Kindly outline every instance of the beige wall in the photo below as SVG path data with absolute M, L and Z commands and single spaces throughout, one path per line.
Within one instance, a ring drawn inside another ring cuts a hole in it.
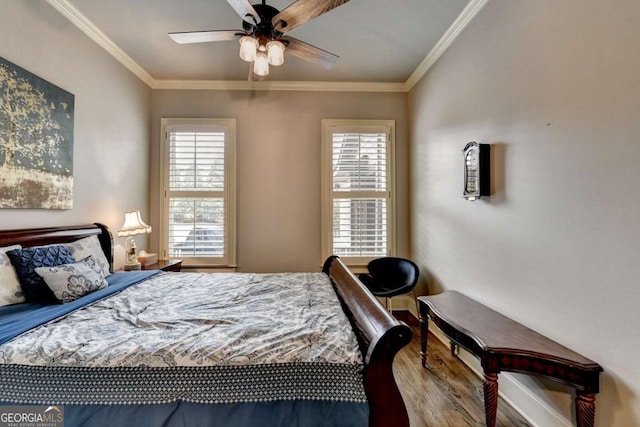
M 65 211 L 0 209 L 0 228 L 18 228 L 104 221 L 114 232 L 121 226 L 124 212 L 129 209 L 141 209 L 144 218 L 157 227 L 158 193 L 149 190 L 158 187 L 158 152 L 160 117 L 230 117 L 238 119 L 238 265 L 244 271 L 317 270 L 322 262 L 320 251 L 320 122 L 324 118 L 396 119 L 398 170 L 398 254 L 408 255 L 407 144 L 407 94 L 319 93 L 312 92 L 152 91 L 44 1 L 14 1 L 4 3 L 0 22 L 0 56 L 75 94 L 74 159 L 74 209 Z M 157 251 L 158 234 L 152 233 L 148 245 L 144 236 L 136 238 L 139 247 Z M 123 263 L 122 247 L 116 250 L 116 264 Z M 122 245 L 125 241 L 116 237 L 116 242 Z
M 411 234 L 412 254 L 430 278 L 430 292 L 457 289 L 599 362 L 604 368 L 597 404 L 597 426 L 640 426 L 640 296 L 638 255 L 640 250 L 640 167 L 640 3 L 636 1 L 556 0 L 521 1 L 491 0 L 409 95 L 411 154 Z M 494 195 L 472 203 L 462 199 L 462 149 L 468 141 L 492 144 Z M 516 378 L 565 419 L 573 418 L 568 389 Z M 536 419 L 541 426 L 557 425 Z
M 321 120 L 325 118 L 368 119 L 396 119 L 396 132 L 399 194 L 397 200 L 398 228 L 398 252 L 406 256 L 408 251 L 407 150 L 407 103 L 405 93 L 384 94 L 263 91 L 204 91 L 154 90 L 152 97 L 152 139 L 150 188 L 159 188 L 159 172 L 160 118 L 235 118 L 237 129 L 237 261 L 240 271 L 262 272 L 281 271 L 318 271 L 321 265 L 321 209 L 320 154 Z M 153 209 L 150 221 L 154 227 L 158 225 L 159 196 L 156 192 L 150 191 L 150 205 Z M 155 233 L 151 238 L 151 247 L 157 251 L 158 237 Z
M 141 209 L 145 218 L 147 212 L 150 99 L 151 93 L 149 88 L 44 1 L 3 1 L 0 16 L 0 56 L 75 95 L 74 152 L 74 206 L 72 210 L 53 211 L 49 210 L 24 210 L 0 209 L 0 229 L 104 222 L 114 231 L 122 225 L 124 214 L 130 208 Z M 124 256 L 122 247 L 116 254 L 116 263 L 123 263 Z M 123 244 L 125 240 L 116 238 L 116 243 Z M 144 238 L 140 238 L 140 243 L 145 245 Z
M 180 91 L 151 90 L 43 1 L 4 1 L 0 18 L 0 56 L 75 94 L 74 171 L 74 209 L 66 211 L 0 210 L 0 228 L 20 228 L 101 221 L 116 231 L 127 208 L 139 208 L 152 225 L 158 226 L 158 159 L 160 117 L 234 117 L 238 122 L 238 263 L 241 271 L 311 271 L 320 266 L 320 120 L 326 118 L 396 119 L 398 169 L 398 253 L 416 259 L 429 279 L 431 292 L 456 288 L 599 362 L 605 369 L 598 398 L 597 424 L 601 426 L 640 426 L 639 314 L 640 291 L 637 275 L 639 190 L 640 126 L 640 3 L 632 1 L 535 1 L 492 0 L 409 95 L 387 94 L 296 92 Z M 462 200 L 461 148 L 471 140 L 492 144 L 493 196 L 474 203 Z M 514 377 L 562 418 L 572 419 L 570 396 L 565 388 Z M 551 425 L 545 415 L 527 412 L 540 425 Z M 157 249 L 157 235 L 153 233 L 147 249 Z

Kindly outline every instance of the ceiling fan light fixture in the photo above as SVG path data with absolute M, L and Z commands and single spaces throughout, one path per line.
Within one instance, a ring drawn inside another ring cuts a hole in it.
M 255 59 L 253 71 L 256 75 L 263 77 L 269 75 L 269 64 L 267 55 L 264 51 L 259 51 L 256 56 L 256 61 Z
M 267 42 L 266 46 L 269 64 L 273 66 L 281 66 L 284 62 L 284 54 L 285 46 L 282 42 L 275 40 Z
M 291 30 L 331 10 L 348 2 L 350 0 L 295 0 L 282 11 L 268 4 L 266 0 L 253 4 L 248 0 L 225 0 L 242 19 L 241 29 L 229 30 L 186 31 L 168 33 L 170 37 L 177 43 L 186 44 L 235 40 L 239 37 L 240 48 L 239 55 L 242 60 L 250 63 L 249 80 L 254 81 L 256 76 L 263 77 L 269 75 L 269 66 L 281 66 L 284 62 L 284 51 L 301 59 L 319 64 L 325 68 L 330 68 L 336 63 L 338 56 L 285 34 Z
M 258 40 L 253 37 L 249 36 L 244 36 L 240 38 L 240 48 L 239 55 L 241 59 L 247 62 L 252 62 L 256 60 L 257 53 L 259 42 L 258 44 Z

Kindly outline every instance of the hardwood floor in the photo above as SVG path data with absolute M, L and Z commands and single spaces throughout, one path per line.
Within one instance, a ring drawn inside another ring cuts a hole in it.
M 484 426 L 484 414 L 482 380 L 457 358 L 451 356 L 449 348 L 433 336 L 429 336 L 427 368 L 422 368 L 420 360 L 420 333 L 418 320 L 407 312 L 395 312 L 396 317 L 411 326 L 414 334 L 412 342 L 397 355 L 394 364 L 394 373 L 408 410 L 411 427 L 451 427 Z M 529 423 L 504 401 L 499 399 L 496 425 L 502 427 L 525 426 L 530 427 Z

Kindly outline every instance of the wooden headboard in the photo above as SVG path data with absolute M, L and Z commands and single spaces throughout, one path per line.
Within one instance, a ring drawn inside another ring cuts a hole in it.
M 45 228 L 6 230 L 0 230 L 0 247 L 18 244 L 27 247 L 71 242 L 86 237 L 93 235 L 97 235 L 102 248 L 109 263 L 110 272 L 113 272 L 113 237 L 107 226 L 99 223 L 82 225 Z

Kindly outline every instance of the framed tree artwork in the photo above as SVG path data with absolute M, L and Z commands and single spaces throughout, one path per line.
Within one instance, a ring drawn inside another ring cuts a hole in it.
M 0 208 L 43 209 L 71 209 L 73 205 L 73 137 L 74 115 L 74 95 L 52 84 L 0 57 Z

